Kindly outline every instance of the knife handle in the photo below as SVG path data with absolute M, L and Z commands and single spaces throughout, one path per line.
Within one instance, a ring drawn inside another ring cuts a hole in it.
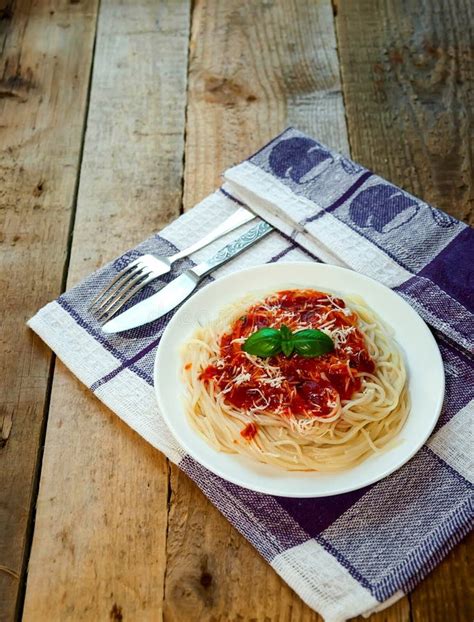
M 242 252 L 272 231 L 273 227 L 263 220 L 261 222 L 233 241 L 219 250 L 212 258 L 196 266 L 192 270 L 196 275 L 202 278 L 212 271 L 216 268 L 222 265 Z

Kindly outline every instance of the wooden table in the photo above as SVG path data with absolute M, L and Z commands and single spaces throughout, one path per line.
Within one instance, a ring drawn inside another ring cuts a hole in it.
M 472 3 L 463 0 L 421 1 L 257 0 L 135 0 L 0 0 L 0 225 L 2 337 L 0 343 L 1 408 L 0 413 L 0 620 L 44 620 L 291 621 L 306 622 L 320 620 L 286 585 L 184 475 L 103 407 L 23 324 L 40 307 L 93 270 L 175 218 L 215 188 L 222 170 L 251 153 L 287 125 L 295 125 L 458 218 L 472 221 L 472 146 L 469 142 L 469 114 L 473 107 Z M 425 622 L 470 621 L 466 540 L 411 594 L 372 620 Z

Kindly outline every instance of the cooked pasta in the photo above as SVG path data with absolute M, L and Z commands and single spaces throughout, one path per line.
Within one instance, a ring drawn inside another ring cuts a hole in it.
M 352 467 L 391 444 L 403 426 L 408 413 L 409 403 L 406 373 L 402 356 L 389 330 L 362 300 L 354 297 L 341 298 L 333 294 L 307 289 L 279 291 L 261 298 L 248 297 L 224 309 L 215 321 L 199 328 L 185 346 L 183 352 L 183 373 L 186 386 L 186 411 L 192 426 L 219 451 L 245 454 L 258 461 L 293 470 L 336 471 Z M 281 352 L 273 356 L 261 357 L 243 350 L 247 339 L 263 328 L 281 329 L 283 325 L 295 332 L 311 329 L 323 332 L 332 340 L 333 350 L 319 356 L 309 357 L 293 352 L 288 357 Z

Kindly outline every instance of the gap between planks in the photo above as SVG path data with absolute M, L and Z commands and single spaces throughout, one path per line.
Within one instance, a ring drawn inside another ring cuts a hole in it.
M 35 523 L 37 503 L 43 460 L 46 434 L 56 360 L 56 355 L 52 353 L 47 382 L 43 415 L 43 422 L 39 438 L 39 444 L 33 486 L 30 514 L 27 528 L 26 543 L 17 604 L 16 619 L 22 619 L 24 604 L 26 589 L 28 562 L 31 552 Z M 79 186 L 88 116 L 97 36 L 97 29 L 101 0 L 97 0 L 97 5 L 89 73 L 83 123 L 79 150 L 77 172 L 73 195 L 66 249 L 66 254 L 61 282 L 60 293 L 65 292 L 70 262 Z
M 55 370 L 37 514 L 24 611 L 32 620 L 48 611 L 52 617 L 64 610 L 80 612 L 86 605 L 99 616 L 135 615 L 131 611 L 138 608 L 145 617 L 156 604 L 156 617 L 162 604 L 158 593 L 165 565 L 161 565 L 162 531 L 165 515 L 161 500 L 167 503 L 167 465 L 162 457 L 102 406 L 58 363 Z M 100 11 L 90 104 L 67 283 L 68 287 L 118 253 L 116 248 L 132 246 L 179 214 L 181 202 L 183 136 L 185 55 L 189 41 L 187 3 L 145 0 L 134 6 L 116 4 L 111 0 L 102 0 Z M 89 516 L 95 516 L 94 527 L 76 531 L 70 517 L 77 516 L 86 498 Z M 75 496 L 66 496 L 64 487 L 55 475 L 61 466 L 65 482 L 81 474 L 75 485 Z M 88 429 L 89 440 L 71 462 L 63 459 Z M 120 561 L 123 536 L 132 538 L 127 544 L 129 563 L 124 566 Z M 147 523 L 146 531 L 127 531 L 127 520 Z M 72 580 L 79 558 L 88 563 L 81 565 L 80 580 Z M 120 460 L 107 454 L 114 446 L 120 453 Z M 126 157 L 129 144 L 137 156 L 128 161 Z M 145 566 L 142 559 L 145 552 L 154 551 Z M 100 495 L 90 498 L 90 490 L 100 490 Z M 99 539 L 97 532 L 101 527 L 107 531 Z M 61 501 L 60 507 L 53 502 L 55 493 Z M 94 565 L 98 583 L 91 572 L 90 564 Z M 56 573 L 51 572 L 53 559 L 56 563 Z M 93 556 L 89 548 L 93 542 L 95 547 Z M 96 485 L 86 485 L 88 478 Z

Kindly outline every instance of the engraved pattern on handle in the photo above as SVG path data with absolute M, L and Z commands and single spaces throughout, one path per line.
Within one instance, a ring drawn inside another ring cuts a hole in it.
M 265 234 L 271 231 L 272 227 L 266 222 L 262 222 L 257 225 L 241 236 L 221 249 L 209 260 L 206 262 L 211 266 L 215 266 L 225 261 L 226 261 L 252 244 Z
M 218 251 L 213 257 L 193 269 L 193 271 L 202 277 L 216 267 L 223 264 L 250 246 L 273 230 L 273 227 L 263 220 L 244 234 Z

